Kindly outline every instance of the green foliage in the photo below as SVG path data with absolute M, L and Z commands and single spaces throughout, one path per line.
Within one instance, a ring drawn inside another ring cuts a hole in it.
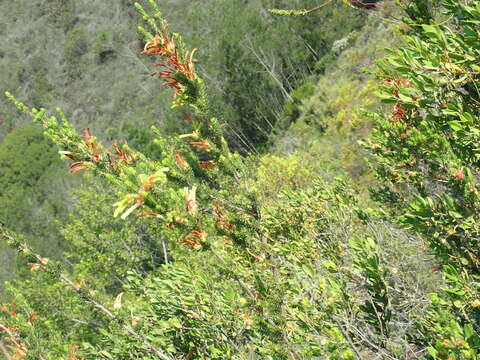
M 162 241 L 156 238 L 156 233 L 145 224 L 136 224 L 113 218 L 111 206 L 116 197 L 106 192 L 104 187 L 91 181 L 75 194 L 75 206 L 70 215 L 70 222 L 62 228 L 62 234 L 66 241 L 71 247 L 65 254 L 75 265 L 76 272 L 78 277 L 84 279 L 90 278 L 90 274 L 98 274 L 89 281 L 91 286 L 112 295 L 118 294 L 121 290 L 128 271 L 136 271 L 142 274 L 155 268 L 164 262 L 165 256 Z
M 57 224 L 66 218 L 65 198 L 69 195 L 60 188 L 65 187 L 65 180 L 56 177 L 63 167 L 53 144 L 45 139 L 41 127 L 29 125 L 17 129 L 8 135 L 0 147 L 0 205 L 0 221 L 10 228 L 25 235 L 30 243 L 35 245 L 44 255 L 55 257 L 60 257 L 64 248 Z M 0 294 L 4 295 L 4 289 L 3 282 L 17 275 L 24 273 L 23 266 L 16 267 L 17 260 L 14 254 L 2 247 L 1 280 Z
M 66 33 L 64 45 L 63 46 L 64 58 L 68 65 L 69 77 L 80 76 L 81 72 L 80 66 L 82 57 L 87 53 L 88 49 L 88 43 L 86 34 L 83 28 L 77 27 Z
M 357 185 L 368 187 L 372 182 L 372 177 L 363 159 L 368 154 L 357 142 L 368 137 L 373 122 L 363 114 L 365 110 L 378 109 L 381 105 L 375 94 L 378 84 L 363 70 L 373 65 L 373 61 L 384 54 L 384 46 L 391 44 L 390 39 L 394 39 L 396 35 L 393 30 L 380 23 L 372 14 L 368 23 L 356 34 L 344 39 L 347 46 L 342 52 L 333 56 L 330 64 L 323 63 L 323 59 L 318 62 L 326 66 L 324 73 L 307 80 L 304 85 L 292 94 L 294 101 L 286 103 L 284 115 L 292 120 L 291 124 L 287 121 L 279 123 L 276 130 L 278 134 L 272 146 L 274 153 L 287 155 L 298 150 L 304 157 L 304 161 L 317 167 L 319 173 L 325 172 L 327 168 L 337 174 L 347 172 L 357 179 Z M 286 125 L 286 129 L 281 128 Z
M 226 124 L 215 116 L 219 99 L 210 97 L 192 55 L 179 35 L 171 33 L 154 0 L 146 5 L 136 5 L 144 25 L 139 30 L 148 42 L 143 51 L 159 63 L 158 77 L 174 92 L 170 107 L 181 111 L 183 118 L 177 133 L 166 135 L 155 126 L 151 136 L 129 124 L 117 128 L 131 136 L 142 151 L 114 142 L 104 146 L 87 128 L 81 136 L 58 108 L 54 117 L 44 109 L 31 109 L 7 93 L 9 100 L 43 126 L 46 136 L 58 146 L 73 173 L 84 171 L 103 180 L 88 183 L 77 195 L 75 210 L 62 233 L 70 249 L 65 253 L 69 266 L 39 256 L 19 236 L 0 227 L 0 239 L 13 246 L 29 263 L 33 276 L 9 287 L 19 306 L 3 306 L 0 324 L 10 351 L 25 357 L 103 359 L 375 359 L 477 359 L 479 353 L 477 227 L 477 126 L 478 111 L 477 68 L 480 8 L 472 2 L 436 1 L 427 6 L 420 0 L 404 4 L 405 24 L 416 29 L 404 31 L 405 46 L 388 51 L 388 57 L 379 62 L 380 88 L 359 69 L 378 53 L 379 38 L 396 34 L 374 22 L 350 37 L 343 33 L 339 44 L 327 30 L 324 39 L 336 56 L 320 63 L 323 71 L 318 78 L 311 77 L 294 93 L 268 65 L 265 48 L 258 48 L 258 41 L 267 39 L 253 16 L 239 17 L 257 32 L 247 43 L 271 82 L 258 84 L 251 72 L 259 68 L 231 32 L 220 43 L 227 56 L 216 63 L 227 76 L 226 89 L 242 96 L 233 103 L 254 118 L 265 111 L 244 91 L 277 89 L 292 98 L 284 110 L 287 134 L 305 134 L 297 145 L 300 151 L 289 150 L 285 134 L 275 148 L 290 155 L 240 156 L 224 134 Z M 373 164 L 379 185 L 372 202 L 363 189 L 373 183 L 358 160 L 360 152 L 356 142 L 368 133 L 373 121 L 375 127 L 366 147 L 373 151 Z M 312 61 L 309 56 L 286 49 L 293 64 Z M 345 14 L 346 8 L 331 6 L 325 16 Z M 377 111 L 372 120 L 366 119 L 360 107 Z M 371 96 L 376 89 L 386 105 L 384 109 Z M 280 29 L 303 19 L 282 19 Z M 355 19 L 345 26 L 347 33 L 363 20 Z M 232 29 L 239 24 L 234 16 L 225 16 Z M 285 45 L 286 39 L 275 33 L 267 35 Z M 417 29 L 412 20 L 429 19 Z M 283 54 L 273 45 L 268 56 Z M 363 176 L 353 181 L 347 173 Z M 435 25 L 437 15 L 443 23 Z
M 93 46 L 93 52 L 95 56 L 98 63 L 101 64 L 105 63 L 116 56 L 116 53 L 114 44 L 114 40 L 112 39 L 112 35 L 103 30 L 97 36 L 95 42 Z
M 451 24 L 422 26 L 421 35 L 405 36 L 406 47 L 391 53 L 387 59 L 379 63 L 383 84 L 379 94 L 384 102 L 395 104 L 393 113 L 378 118 L 378 124 L 369 146 L 374 150 L 378 161 L 377 172 L 389 187 L 389 191 L 397 194 L 403 200 L 395 205 L 400 208 L 406 206 L 403 220 L 424 233 L 436 233 L 431 239 L 432 246 L 440 258 L 457 266 L 464 263 L 471 270 L 476 271 L 476 209 L 478 201 L 475 174 L 478 163 L 476 145 L 478 126 L 475 121 L 479 114 L 478 102 L 479 92 L 475 85 L 478 53 L 478 32 L 475 28 L 479 8 L 462 5 L 453 6 L 451 2 L 445 1 L 446 15 L 452 16 Z M 400 190 L 401 183 L 410 189 L 410 197 Z M 443 54 L 446 48 L 449 55 Z
M 283 102 L 292 101 L 290 93 L 312 74 L 315 62 L 327 55 L 334 41 L 356 29 L 361 28 L 365 20 L 365 13 L 340 5 L 333 5 L 315 14 L 316 20 L 312 21 L 308 18 L 281 18 L 269 14 L 264 17 L 258 16 L 258 12 L 264 12 L 267 7 L 284 5 L 277 1 L 263 2 L 253 2 L 247 7 L 244 2 L 238 1 L 224 3 L 218 0 L 213 2 L 210 11 L 215 14 L 219 22 L 214 23 L 211 36 L 216 37 L 219 45 L 218 52 L 207 51 L 210 60 L 216 72 L 223 75 L 213 77 L 212 85 L 221 89 L 225 102 L 219 100 L 218 93 L 209 88 L 214 109 L 228 119 L 228 127 L 224 130 L 231 146 L 244 152 L 254 152 L 255 148 L 265 144 L 276 124 L 282 122 L 279 115 L 283 112 Z M 201 19 L 207 15 L 200 11 L 193 19 Z M 305 6 L 317 4 L 315 1 L 307 1 Z M 254 93 L 248 89 L 257 89 Z M 196 36 L 192 41 L 198 41 Z
M 147 338 L 156 347 L 176 358 L 245 358 L 252 357 L 286 359 L 296 356 L 307 358 L 329 354 L 329 359 L 354 359 L 354 350 L 362 349 L 373 340 L 381 353 L 385 352 L 381 346 L 389 342 L 384 335 L 379 342 L 375 330 L 377 325 L 361 322 L 362 317 L 371 317 L 372 313 L 360 306 L 361 301 L 378 301 L 373 280 L 363 283 L 363 279 L 377 279 L 364 259 L 381 250 L 349 248 L 349 238 L 359 244 L 359 237 L 381 226 L 373 216 L 364 227 L 359 221 L 357 196 L 347 181 L 339 179 L 331 183 L 312 179 L 312 173 L 301 166 L 302 158 L 283 160 L 266 157 L 256 176 L 253 172 L 244 173 L 236 191 L 224 193 L 230 197 L 222 201 L 225 219 L 219 220 L 217 230 L 209 229 L 208 237 L 196 251 L 186 245 L 176 247 L 171 235 L 166 235 L 168 255 L 162 264 L 151 270 L 140 267 L 135 255 L 144 247 L 128 229 L 108 231 L 111 217 L 97 191 L 83 193 L 86 202 L 77 204 L 82 217 L 66 229 L 65 236 L 72 245 L 71 258 L 75 264 L 69 277 L 87 279 L 82 285 L 114 311 L 121 321 L 131 324 L 136 332 Z M 145 344 L 122 332 L 115 323 L 96 319 L 99 314 L 86 311 L 85 304 L 60 301 L 65 296 L 71 298 L 72 293 L 57 294 L 40 271 L 36 280 L 23 283 L 14 291 L 21 294 L 36 311 L 49 313 L 41 304 L 52 304 L 61 317 L 49 318 L 51 335 L 42 335 L 42 327 L 35 327 L 44 354 L 54 354 L 62 348 L 53 346 L 54 338 L 63 337 L 63 350 L 80 343 L 78 355 L 88 359 L 127 358 L 157 358 L 146 350 Z M 407 285 L 400 274 L 398 282 L 405 286 L 405 294 L 397 294 L 393 309 L 415 308 L 411 296 L 416 284 Z M 257 213 L 252 212 L 245 201 L 253 191 L 262 195 L 257 201 Z M 69 323 L 85 324 L 85 331 L 95 324 L 96 337 L 90 337 L 80 331 L 83 325 L 72 332 Z M 118 278 L 122 279 L 123 288 L 103 286 Z M 34 282 L 47 287 L 40 298 L 36 293 Z M 352 310 L 361 314 L 352 324 L 347 321 Z M 38 348 L 29 336 L 24 336 L 32 350 Z M 230 233 L 224 221 L 232 221 L 235 227 Z M 150 231 L 160 230 L 149 220 L 143 226 L 151 226 Z M 248 236 L 244 243 L 237 243 L 240 235 Z M 272 181 L 279 182 L 275 189 L 268 188 Z M 402 320 L 391 315 L 396 324 Z M 398 339 L 399 333 L 395 332 L 391 339 Z M 53 295 L 57 300 L 45 300 Z M 353 266 L 352 257 L 359 261 Z M 355 285 L 356 290 L 347 292 Z
M 64 215 L 60 199 L 61 193 L 55 194 L 55 190 L 50 187 L 56 183 L 55 177 L 61 165 L 56 151 L 52 144 L 44 138 L 41 127 L 30 125 L 18 129 L 7 136 L 0 148 L 0 186 L 2 190 L 0 197 L 2 205 L 0 212 L 0 219 L 8 226 L 17 231 L 38 237 L 47 237 L 52 240 L 58 233 L 55 229 L 55 221 L 49 217 L 61 219 Z M 55 252 L 47 251 L 50 255 Z M 23 149 L 20 153 L 19 149 Z
M 388 270 L 383 266 L 380 258 L 378 245 L 374 238 L 354 238 L 351 244 L 352 248 L 355 252 L 353 265 L 365 274 L 367 285 L 367 291 L 370 297 L 361 307 L 366 316 L 366 321 L 370 323 L 374 324 L 376 332 L 383 337 L 388 337 L 389 328 L 388 324 L 391 319 L 392 314 L 390 300 L 388 292 L 389 285 L 387 280 Z
M 477 359 L 480 350 L 478 341 L 479 327 L 477 303 L 479 299 L 476 288 L 479 274 L 478 255 L 478 178 L 478 162 L 479 106 L 478 73 L 480 8 L 478 2 L 445 0 L 432 2 L 414 1 L 404 8 L 410 19 L 405 22 L 413 28 L 404 35 L 405 46 L 400 49 L 389 51 L 389 56 L 378 63 L 379 69 L 378 76 L 383 83 L 378 94 L 384 103 L 391 104 L 391 113 L 375 114 L 376 126 L 368 146 L 375 155 L 374 169 L 383 186 L 375 192 L 375 196 L 388 205 L 406 227 L 423 235 L 440 263 L 447 281 L 444 292 L 431 295 L 432 303 L 429 315 L 421 320 L 421 332 L 416 341 L 429 345 L 429 353 L 432 359 Z

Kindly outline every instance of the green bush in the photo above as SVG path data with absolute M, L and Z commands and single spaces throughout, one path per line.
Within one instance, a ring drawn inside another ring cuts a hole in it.
M 87 53 L 89 44 L 87 38 L 87 36 L 84 29 L 80 27 L 76 27 L 71 30 L 66 34 L 64 44 L 64 58 L 68 65 L 69 72 L 71 73 L 69 76 L 80 75 L 82 71 L 79 67 L 80 66 L 82 57 Z
M 432 359 L 476 359 L 479 355 L 479 319 L 477 287 L 479 276 L 479 222 L 478 170 L 479 160 L 478 146 L 480 109 L 478 103 L 480 93 L 476 84 L 479 79 L 480 5 L 473 1 L 460 2 L 448 0 L 434 1 L 429 7 L 424 1 L 412 1 L 405 9 L 407 16 L 405 23 L 409 28 L 403 37 L 405 46 L 389 52 L 388 57 L 378 63 L 380 69 L 378 76 L 382 84 L 378 94 L 384 103 L 391 104 L 391 112 L 374 115 L 377 123 L 368 146 L 375 155 L 375 171 L 383 186 L 375 191 L 375 197 L 389 205 L 392 211 L 406 227 L 423 235 L 430 248 L 437 257 L 448 283 L 443 294 L 432 295 L 432 306 L 430 316 L 423 320 L 422 334 L 424 343 L 429 345 L 429 353 Z

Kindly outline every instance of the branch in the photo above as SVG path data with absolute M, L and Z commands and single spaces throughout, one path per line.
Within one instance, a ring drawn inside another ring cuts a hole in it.
M 11 355 L 8 352 L 5 346 L 1 340 L 0 342 L 0 350 L 4 355 L 6 360 L 10 360 L 11 359 Z
M 284 16 L 303 16 L 318 10 L 326 6 L 332 2 L 334 0 L 327 0 L 327 1 L 321 4 L 310 9 L 296 10 L 292 9 L 288 10 L 280 9 L 269 9 L 268 11 L 273 14 L 275 15 Z

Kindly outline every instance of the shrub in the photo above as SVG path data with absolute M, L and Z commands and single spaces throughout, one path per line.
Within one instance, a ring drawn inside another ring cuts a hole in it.
M 480 7 L 477 2 L 444 0 L 431 2 L 413 1 L 404 7 L 406 15 L 405 46 L 389 52 L 389 56 L 379 62 L 381 87 L 378 95 L 386 104 L 392 104 L 391 112 L 374 115 L 377 124 L 368 145 L 375 155 L 375 172 L 384 186 L 375 191 L 376 198 L 389 205 L 406 227 L 423 235 L 439 261 L 448 283 L 444 294 L 433 295 L 431 315 L 422 329 L 425 343 L 430 345 L 428 354 L 435 359 L 473 359 L 479 357 L 478 331 L 478 308 L 472 305 L 478 302 L 477 284 L 479 275 L 478 196 L 478 144 L 480 108 L 477 103 L 480 95 L 478 90 L 479 70 L 478 62 L 480 38 L 479 27 Z
M 148 42 L 143 53 L 157 58 L 159 70 L 156 74 L 173 93 L 172 108 L 179 109 L 190 129 L 187 133 L 163 138 L 154 127 L 156 152 L 149 156 L 117 142 L 104 147 L 87 128 L 80 136 L 58 108 L 56 117 L 47 115 L 45 109 L 30 109 L 7 93 L 16 106 L 44 126 L 46 135 L 59 146 L 73 173 L 87 171 L 103 179 L 117 198 L 111 217 L 105 215 L 104 204 L 79 203 L 79 218 L 64 231 L 74 247 L 69 267 L 36 254 L 19 236 L 0 227 L 0 237 L 25 256 L 35 276 L 11 289 L 18 302 L 3 306 L 1 329 L 6 332 L 9 348 L 17 357 L 36 356 L 96 359 L 243 359 L 247 358 L 280 359 L 304 358 L 351 359 L 395 358 L 470 359 L 478 358 L 478 278 L 475 254 L 475 145 L 455 133 L 466 130 L 475 136 L 475 88 L 469 87 L 476 74 L 473 53 L 477 33 L 472 29 L 480 9 L 449 0 L 441 2 L 452 24 L 426 25 L 406 37 L 408 47 L 391 51 L 391 57 L 380 63 L 381 99 L 395 104 L 394 115 L 379 113 L 370 148 L 376 151 L 378 177 L 400 205 L 388 212 L 365 199 L 347 177 L 318 176 L 316 169 L 306 166 L 300 153 L 285 158 L 242 156 L 232 151 L 223 135 L 223 124 L 213 116 L 204 82 L 195 69 L 195 59 L 178 34 L 171 34 L 155 0 L 149 0 L 149 10 L 135 4 L 147 27 L 139 29 Z M 411 275 L 432 266 L 416 235 L 400 230 L 393 219 L 400 212 L 400 220 L 427 238 L 445 274 L 445 288 L 439 291 L 437 275 Z M 428 18 L 432 11 L 415 0 L 404 9 L 415 20 Z M 464 54 L 463 68 L 445 61 L 441 46 L 451 44 L 456 55 Z M 450 86 L 442 77 L 453 75 L 462 88 L 454 98 L 439 85 Z M 449 111 L 457 110 L 458 120 L 442 122 L 442 104 L 432 101 L 443 96 Z M 402 162 L 413 148 L 410 141 L 429 150 L 416 155 L 416 161 Z M 433 200 L 429 178 L 442 180 L 442 195 Z M 110 194 L 102 195 L 94 188 L 88 189 L 84 199 L 109 200 Z M 462 173 L 441 172 L 447 161 L 462 165 Z M 120 223 L 110 217 L 142 222 L 120 230 Z M 449 29 L 449 25 L 458 27 L 448 39 L 433 29 Z M 416 190 L 413 197 L 395 184 Z M 429 80 L 427 75 L 436 63 L 436 76 Z M 439 48 L 435 52 L 425 51 L 430 42 Z M 412 130 L 412 137 L 396 136 Z M 415 247 L 410 258 L 405 247 Z M 385 77 L 402 71 L 403 77 Z M 425 299 L 426 290 L 431 291 L 430 302 Z M 419 167 L 413 175 L 408 167 Z

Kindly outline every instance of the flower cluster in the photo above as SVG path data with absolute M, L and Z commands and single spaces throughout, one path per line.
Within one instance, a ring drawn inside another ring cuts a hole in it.
M 153 39 L 146 44 L 142 54 L 152 54 L 161 57 L 161 62 L 154 66 L 163 67 L 162 71 L 155 72 L 154 75 L 158 75 L 162 79 L 164 79 L 164 85 L 171 87 L 174 91 L 173 93 L 175 99 L 186 91 L 186 87 L 182 82 L 179 75 L 184 75 L 182 77 L 191 81 L 196 79 L 197 77 L 194 71 L 194 62 L 196 61 L 193 57 L 195 49 L 192 52 L 186 51 L 182 55 L 175 42 L 174 36 L 169 34 L 167 25 L 165 25 L 160 33 L 155 35 Z

